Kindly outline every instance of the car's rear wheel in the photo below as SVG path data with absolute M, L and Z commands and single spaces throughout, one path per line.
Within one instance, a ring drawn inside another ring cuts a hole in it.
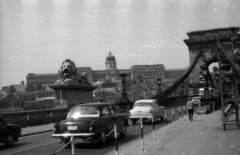
M 71 147 L 71 143 L 68 142 L 70 141 L 70 138 L 62 138 L 62 141 L 64 143 L 64 145 L 68 144 L 66 147 L 68 148 Z M 69 143 L 69 144 L 68 143 Z
M 143 123 L 148 123 L 152 122 L 152 118 L 144 118 L 143 121 Z
M 14 144 L 14 137 L 12 135 L 8 135 L 8 136 L 5 142 L 5 146 L 10 147 L 12 147 Z
M 131 120 L 133 125 L 135 125 L 137 121 L 136 119 L 129 119 Z
M 122 128 L 119 132 L 121 138 L 124 138 L 125 137 L 127 132 L 127 128 L 125 124 L 124 124 Z

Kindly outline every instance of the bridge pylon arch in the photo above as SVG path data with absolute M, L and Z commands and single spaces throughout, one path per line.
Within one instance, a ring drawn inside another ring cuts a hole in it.
M 240 52 L 238 52 L 240 48 L 240 40 L 239 27 L 228 27 L 226 28 L 221 28 L 208 30 L 198 31 L 191 32 L 187 33 L 189 37 L 188 39 L 184 40 L 189 49 L 190 60 L 191 62 L 191 55 L 194 55 L 196 51 L 203 51 L 203 57 L 200 62 L 196 66 L 195 71 L 198 70 L 198 71 L 194 73 L 199 73 L 200 70 L 207 72 L 210 76 L 208 68 L 212 62 L 218 62 L 219 66 L 221 99 L 223 127 L 225 131 L 226 129 L 227 122 L 231 115 L 235 113 L 236 117 L 236 123 L 240 130 L 239 113 L 238 106 L 240 99 L 239 95 L 240 85 Z M 230 85 L 230 89 L 223 87 L 227 80 L 231 83 Z M 191 75 L 190 78 L 190 83 L 194 78 L 192 77 L 199 77 L 199 75 Z M 232 94 L 230 98 L 225 96 L 224 93 L 227 94 L 231 93 Z M 206 80 L 206 86 L 208 84 Z M 230 100 L 232 102 L 226 102 Z

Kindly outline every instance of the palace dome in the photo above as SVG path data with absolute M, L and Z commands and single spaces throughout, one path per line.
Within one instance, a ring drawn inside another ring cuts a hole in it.
M 111 51 L 107 57 L 106 56 L 106 61 L 114 61 L 115 62 L 116 61 L 115 58 L 111 53 Z

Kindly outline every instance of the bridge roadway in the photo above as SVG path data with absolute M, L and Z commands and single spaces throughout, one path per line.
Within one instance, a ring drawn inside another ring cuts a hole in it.
M 138 154 L 149 155 L 186 155 L 190 154 L 197 155 L 240 155 L 240 130 L 235 125 L 231 126 L 227 126 L 227 131 L 223 131 L 221 124 L 222 124 L 221 117 L 221 110 L 205 115 L 194 115 L 194 121 L 190 123 L 187 118 L 186 122 L 183 116 L 182 119 L 182 123 L 180 122 L 178 112 L 176 112 L 177 121 L 175 123 L 175 128 L 172 122 L 168 125 L 168 134 L 166 131 L 165 123 L 161 122 L 156 123 L 156 141 L 153 140 L 152 127 L 150 124 L 144 125 L 144 150 L 141 152 L 141 144 L 140 127 L 134 132 L 128 135 L 123 139 L 119 139 L 119 155 L 134 155 Z M 50 125 L 42 125 L 44 126 L 33 127 L 29 129 L 24 128 L 22 132 L 25 136 L 20 138 L 19 142 L 15 144 L 13 148 L 7 148 L 2 144 L 0 144 L 0 155 L 50 155 L 63 146 L 58 139 L 54 139 L 51 137 L 52 131 L 44 133 L 29 135 L 30 134 L 52 130 Z M 110 135 L 108 142 L 104 145 L 100 147 L 94 147 L 93 145 L 89 145 L 77 143 L 76 146 L 76 155 L 116 155 L 115 150 L 114 137 Z M 57 153 L 60 155 L 67 155 L 71 154 L 71 148 L 66 148 Z M 128 127 L 128 133 L 136 128 L 136 124 L 132 126 Z M 169 114 L 172 109 L 168 109 Z M 235 117 L 231 117 L 232 121 Z

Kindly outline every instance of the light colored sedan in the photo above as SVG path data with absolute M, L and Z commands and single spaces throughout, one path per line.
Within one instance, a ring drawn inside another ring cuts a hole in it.
M 200 107 L 201 105 L 201 100 L 200 102 L 201 97 L 199 96 L 195 96 L 197 97 L 192 97 L 192 102 L 194 103 L 194 107 Z
M 139 100 L 134 103 L 133 107 L 134 108 L 129 111 L 130 112 L 130 116 L 129 117 L 133 124 L 137 123 L 135 122 L 142 118 L 144 123 L 148 123 L 152 121 L 152 116 L 155 123 L 157 119 L 161 119 L 163 122 L 164 118 L 164 114 L 165 108 L 164 106 L 159 106 L 159 104 L 157 100 L 153 99 L 142 99 L 144 100 Z

